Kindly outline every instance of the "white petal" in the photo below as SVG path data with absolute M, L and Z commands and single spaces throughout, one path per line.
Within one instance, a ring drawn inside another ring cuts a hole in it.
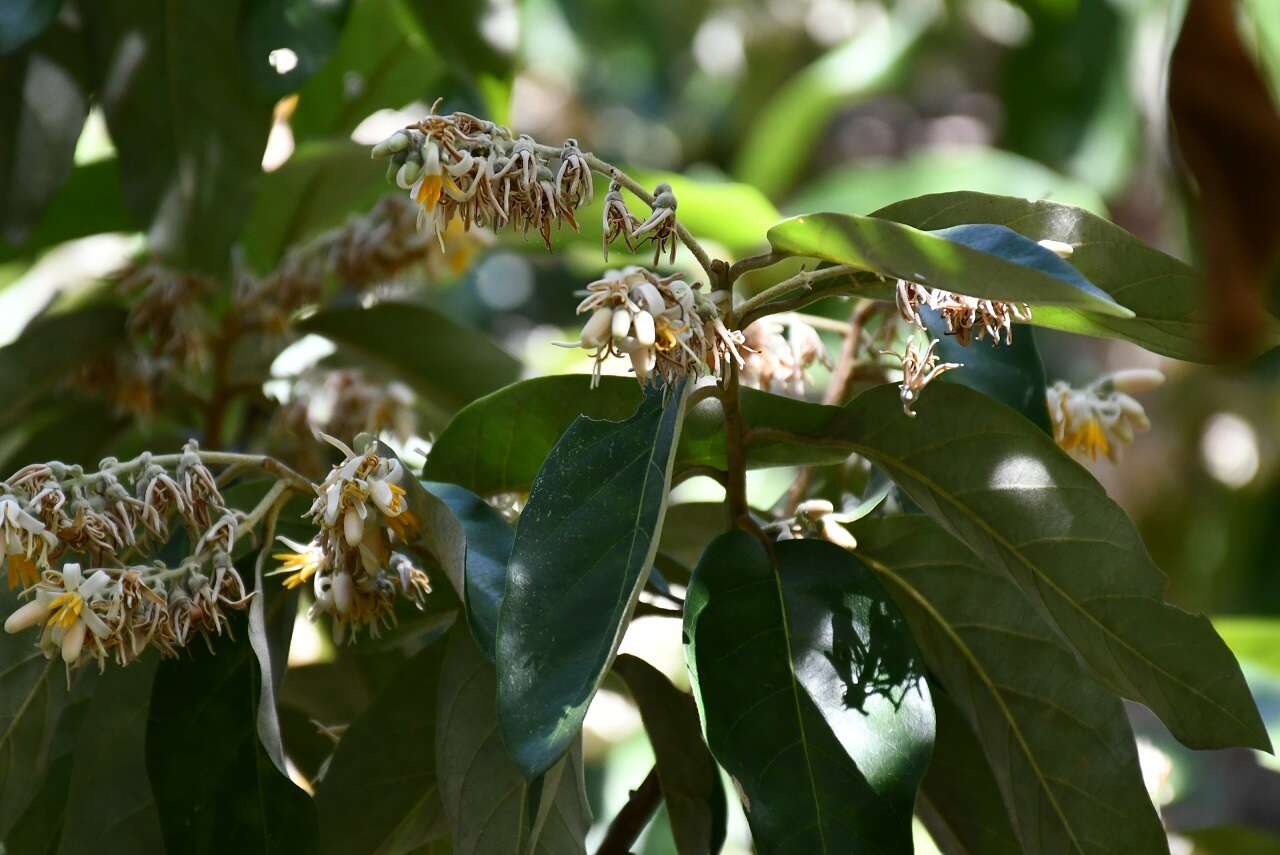
M 25 604 L 13 612 L 6 620 L 4 624 L 5 631 L 10 634 L 15 634 L 44 621 L 49 613 L 48 605 L 37 600 Z
M 62 567 L 62 579 L 64 591 L 74 591 L 78 589 L 82 581 L 81 569 L 79 563 L 68 563 Z
M 110 575 L 103 570 L 96 570 L 88 579 L 81 582 L 77 589 L 79 593 L 86 601 L 100 593 L 111 581 Z
M 630 312 L 624 308 L 619 308 L 614 310 L 612 317 L 612 336 L 615 340 L 625 338 L 628 334 L 630 330 L 632 322 Z
M 363 537 L 364 522 L 361 516 L 355 508 L 349 508 L 344 517 L 343 525 L 344 529 L 344 534 L 347 544 L 352 547 L 359 545 Z
M 86 633 L 86 624 L 78 619 L 64 634 L 61 643 L 61 652 L 63 661 L 69 665 L 74 663 L 78 660 L 83 647 Z
M 353 602 L 353 582 L 349 573 L 342 571 L 335 575 L 332 587 L 334 604 L 338 613 L 344 616 L 350 612 Z
M 640 311 L 633 320 L 636 338 L 639 344 L 644 347 L 652 347 L 656 340 L 656 334 L 654 318 L 648 311 Z
M 90 631 L 99 639 L 105 639 L 110 635 L 110 631 L 108 627 L 96 613 L 86 606 L 82 611 L 80 617 L 84 622 Z

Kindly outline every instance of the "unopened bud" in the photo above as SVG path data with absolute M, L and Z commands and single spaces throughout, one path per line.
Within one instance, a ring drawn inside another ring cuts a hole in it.
M 1126 369 L 1111 374 L 1108 379 L 1112 388 L 1121 392 L 1132 394 L 1148 391 L 1158 387 L 1164 383 L 1166 379 L 1162 372 L 1154 369 Z
M 583 327 L 580 338 L 581 343 L 584 348 L 593 349 L 603 346 L 607 343 L 611 328 L 613 313 L 611 309 L 601 307 L 594 312 Z
M 342 571 L 334 575 L 332 587 L 333 601 L 338 614 L 345 615 L 349 613 L 353 604 L 353 581 L 349 573 Z
M 635 335 L 638 343 L 644 347 L 651 347 L 656 342 L 656 330 L 653 316 L 648 311 L 641 311 L 634 318 Z
M 5 620 L 4 627 L 6 633 L 15 634 L 44 621 L 48 614 L 48 609 L 46 605 L 37 600 L 27 603 L 16 610 Z
M 351 508 L 346 511 L 343 521 L 343 526 L 344 534 L 347 544 L 352 547 L 358 546 L 363 538 L 364 523 L 363 519 L 355 508 Z
M 403 166 L 401 166 L 396 176 L 396 184 L 403 189 L 410 189 L 417 180 L 422 170 L 422 164 L 416 160 L 412 158 L 406 160 Z
M 87 628 L 83 622 L 78 620 L 64 633 L 61 648 L 62 659 L 69 665 L 76 663 L 82 650 Z
M 406 149 L 410 143 L 410 135 L 403 130 L 399 130 L 372 148 L 371 157 L 375 159 L 388 156 Z
M 628 310 L 624 308 L 614 309 L 612 317 L 612 336 L 615 340 L 625 338 L 630 331 L 632 323 L 631 316 Z

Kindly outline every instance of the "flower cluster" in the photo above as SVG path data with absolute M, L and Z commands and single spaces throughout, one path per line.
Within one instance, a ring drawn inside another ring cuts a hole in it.
M 275 555 L 283 563 L 277 573 L 288 573 L 283 585 L 292 588 L 311 582 L 315 598 L 310 617 L 328 614 L 334 619 L 334 638 L 339 642 L 355 639 L 363 628 L 376 638 L 382 627 L 394 625 L 396 598 L 404 595 L 421 608 L 431 590 L 429 579 L 402 550 L 417 536 L 419 523 L 408 507 L 405 490 L 399 482 L 407 476 L 398 459 L 379 456 L 377 444 L 371 442 L 362 454 L 329 436 L 324 437 L 346 455 L 344 461 L 334 467 L 323 482 L 315 486 L 317 496 L 307 515 L 319 526 L 318 536 L 307 545 L 280 538 L 292 551 Z
M 1096 460 L 1100 452 L 1113 463 L 1119 461 L 1122 447 L 1133 442 L 1135 433 L 1149 430 L 1150 423 L 1141 404 L 1132 395 L 1152 389 L 1162 384 L 1165 378 L 1161 372 L 1149 369 L 1132 369 L 1105 375 L 1082 389 L 1073 388 L 1063 381 L 1057 381 L 1047 391 L 1047 401 L 1056 441 L 1065 449 Z
M 678 274 L 662 277 L 638 266 L 606 272 L 604 278 L 589 284 L 576 313 L 589 315 L 578 342 L 570 346 L 580 346 L 590 351 L 595 361 L 592 386 L 597 385 L 603 364 L 609 357 L 629 357 L 636 377 L 643 384 L 658 376 L 669 382 L 681 377 L 708 374 L 722 380 L 731 361 L 743 367 L 744 335 L 726 328 L 715 301 L 700 292 L 698 283 L 689 286 Z
M 416 397 L 409 387 L 397 381 L 382 383 L 376 381 L 360 369 L 317 370 L 302 374 L 290 389 L 288 401 L 278 413 L 279 423 L 296 435 L 309 437 L 319 433 L 337 436 L 355 436 L 363 433 L 378 434 L 388 430 L 403 442 L 407 441 L 417 433 Z
M 831 370 L 834 365 L 819 335 L 812 326 L 793 316 L 786 319 L 785 325 L 778 317 L 764 318 L 753 323 L 744 331 L 746 349 L 751 352 L 746 356 L 741 376 L 743 384 L 766 391 L 786 393 L 801 397 L 805 393 L 806 371 L 816 362 Z
M 962 363 L 939 363 L 935 350 L 939 340 L 934 339 L 922 353 L 915 339 L 910 339 L 903 354 L 886 351 L 881 353 L 897 358 L 901 364 L 902 378 L 899 385 L 901 401 L 905 415 L 915 417 L 914 407 L 925 387 L 943 373 L 961 367 Z
M 514 136 L 508 129 L 462 112 L 438 116 L 433 112 L 417 124 L 398 131 L 372 148 L 372 157 L 389 157 L 387 177 L 409 193 L 418 206 L 417 227 L 441 236 L 456 217 L 468 228 L 478 224 L 496 230 L 509 226 L 526 234 L 533 229 L 550 250 L 552 230 L 567 224 L 575 230 L 579 228 L 573 212 L 593 199 L 593 181 L 587 158 L 574 140 L 567 140 L 558 151 L 540 145 L 527 135 Z
M 1013 322 L 1028 322 L 1031 317 L 1030 307 L 1022 304 L 983 299 L 939 289 L 931 289 L 919 284 L 899 279 L 896 290 L 897 307 L 902 318 L 923 330 L 925 326 L 920 314 L 921 307 L 927 307 L 939 312 L 945 322 L 947 333 L 955 336 L 961 345 L 966 346 L 975 338 L 980 340 L 989 334 L 996 345 L 1000 342 L 1002 331 L 1006 345 L 1011 343 Z
M 676 230 L 677 200 L 669 184 L 661 183 L 655 187 L 651 213 L 647 219 L 641 221 L 630 212 L 622 195 L 622 188 L 618 180 L 612 180 L 606 197 L 603 213 L 603 255 L 607 262 L 609 245 L 619 237 L 623 239 L 629 250 L 634 253 L 640 243 L 647 239 L 652 241 L 654 252 L 653 264 L 657 264 L 665 249 L 669 256 L 669 262 L 674 263 L 677 239 Z

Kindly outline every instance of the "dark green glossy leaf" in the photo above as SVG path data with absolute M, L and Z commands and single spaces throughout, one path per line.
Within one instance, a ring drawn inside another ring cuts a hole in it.
M 987 768 L 970 767 L 964 787 L 954 776 L 925 786 L 933 808 L 973 852 L 999 851 L 988 838 L 1005 839 L 1005 825 L 992 815 L 993 792 L 982 790 L 981 778 L 994 779 L 1023 851 L 1081 853 L 1165 851 L 1164 832 L 1145 791 L 1132 735 L 1121 702 L 1082 670 L 1074 654 L 1059 640 L 1008 576 L 984 563 L 925 516 L 914 515 L 861 521 L 853 527 L 860 556 L 876 571 L 901 608 L 933 674 L 947 691 L 947 703 L 963 720 L 949 723 L 956 741 L 943 750 L 942 763 L 956 765 L 966 749 L 959 742 L 976 734 Z
M 343 734 L 315 796 L 320 820 L 321 852 L 337 855 L 399 855 L 445 833 L 436 759 L 436 698 L 445 646 L 439 639 L 406 662 L 368 708 Z
M 247 75 L 252 82 L 256 93 L 275 100 L 296 90 L 320 69 L 336 48 L 348 10 L 349 0 L 251 0 L 240 23 L 240 36 Z M 273 66 L 270 58 L 271 52 L 283 49 L 292 51 L 295 65 L 287 70 Z
M 366 212 L 386 190 L 378 164 L 370 162 L 367 148 L 348 141 L 326 141 L 302 143 L 288 161 L 277 170 L 263 176 L 258 194 L 244 224 L 241 240 L 248 261 L 258 270 L 266 271 L 275 267 L 289 248 L 316 235 L 325 229 L 342 225 L 350 214 Z
M 979 742 L 953 701 L 941 687 L 930 681 L 931 696 L 936 720 L 936 737 L 928 771 L 922 783 L 916 806 L 917 814 L 942 852 L 952 855 L 1021 855 L 1024 851 L 1013 830 L 998 785 Z
M 580 738 L 575 737 L 565 756 L 534 783 L 526 779 L 509 755 L 500 736 L 496 704 L 497 680 L 493 665 L 485 658 L 464 626 L 458 625 L 451 631 L 440 685 L 436 750 L 441 796 L 453 833 L 453 855 L 487 855 L 491 853 L 574 855 L 585 853 L 584 838 L 592 820 L 583 789 L 583 770 Z
M 63 855 L 92 852 L 108 855 L 129 855 L 164 852 L 164 842 L 146 766 L 146 740 L 149 702 L 159 656 L 151 655 L 124 668 L 112 666 L 99 679 L 72 753 L 73 765 L 63 811 L 62 832 L 58 852 Z
M 965 192 L 929 195 L 906 200 L 877 211 L 874 215 L 924 229 L 937 229 L 972 222 L 1004 224 L 1032 240 L 1050 239 L 1074 245 L 1071 265 L 1135 314 L 1131 319 L 1108 317 L 1071 308 L 1042 306 L 1033 311 L 1034 324 L 1088 335 L 1125 338 L 1162 355 L 1197 361 L 1209 361 L 1214 357 L 1205 343 L 1207 320 L 1201 309 L 1200 277 L 1190 266 L 1146 245 L 1121 228 L 1079 208 L 1051 202 Z M 1265 347 L 1280 345 L 1280 322 L 1269 318 Z
M 75 147 L 88 110 L 89 90 L 84 31 L 78 15 L 67 14 L 26 48 L 10 56 L 0 57 L 0 231 L 5 243 L 17 244 L 26 239 L 72 168 Z M 0 10 L 0 55 L 13 48 L 4 44 L 22 35 L 20 24 L 37 25 L 40 13 L 55 14 L 59 3 L 38 3 L 33 0 L 14 9 Z
M 433 98 L 443 66 L 402 0 L 355 0 L 336 50 L 325 65 L 301 88 L 299 104 L 291 122 L 296 139 L 345 138 L 367 116 L 380 109 L 398 109 L 416 100 L 428 102 Z
M 252 82 L 245 76 L 236 29 L 238 16 L 247 9 L 245 0 L 209 4 L 200 0 L 172 0 L 160 15 L 150 0 L 123 0 L 107 4 L 87 4 L 85 10 L 96 42 L 96 55 L 103 58 L 101 102 L 119 159 L 126 203 L 139 221 L 150 223 L 149 248 L 171 262 L 214 273 L 227 269 L 231 245 L 238 235 L 253 198 L 272 113 L 272 99 L 252 96 Z
M 426 481 L 423 486 L 447 505 L 465 534 L 465 602 L 468 623 L 480 649 L 487 659 L 493 662 L 499 611 L 506 583 L 507 565 L 514 539 L 514 529 L 501 514 L 477 495 L 457 485 Z
M 905 279 L 930 287 L 995 299 L 1022 302 L 1037 306 L 1066 306 L 1123 318 L 1132 314 L 1052 252 L 1002 225 L 962 225 L 943 231 L 923 231 L 891 220 L 847 214 L 820 213 L 791 218 L 771 228 L 767 236 L 775 251 L 791 255 L 815 257 L 895 279 Z
M 62 0 L 10 0 L 0 11 L 0 56 L 13 52 L 40 34 L 52 23 L 62 4 Z
M 1109 688 L 1154 710 L 1185 745 L 1198 748 L 1245 746 L 1267 749 L 1270 743 L 1236 661 L 1204 617 L 1192 615 L 1164 602 L 1165 576 L 1151 560 L 1134 525 L 1091 475 L 1023 417 L 985 396 L 956 384 L 935 384 L 922 396 L 917 419 L 902 415 L 896 387 L 885 385 L 862 394 L 837 415 L 816 436 L 862 454 L 884 468 L 916 503 L 987 562 L 1014 580 Z
M 686 652 L 711 751 L 737 782 L 758 849 L 770 853 L 844 852 L 855 839 L 868 851 L 910 852 L 911 818 L 916 788 L 925 771 L 933 735 L 933 718 L 925 682 L 901 617 L 870 574 L 850 554 L 822 541 L 794 541 L 777 544 L 777 570 L 759 542 L 744 532 L 730 532 L 713 541 L 694 573 L 687 599 L 685 622 Z
M 132 232 L 135 226 L 124 206 L 118 164 L 114 157 L 74 167 L 39 219 L 29 224 L 32 228 L 29 235 L 19 244 L 7 240 L 0 245 L 0 262 L 33 255 L 43 249 L 64 241 L 104 232 Z
M 591 390 L 586 375 L 562 375 L 521 381 L 479 400 L 461 410 L 434 443 L 424 471 L 425 478 L 459 484 L 481 495 L 527 491 L 557 440 L 579 415 L 597 419 L 621 420 L 633 412 L 641 396 L 634 379 L 604 376 L 598 388 Z M 700 464 L 724 467 L 723 415 L 717 412 L 701 413 L 707 402 L 703 401 L 693 411 L 681 436 L 676 465 L 678 470 Z M 799 400 L 743 388 L 742 407 L 747 424 L 810 424 L 817 429 L 827 417 L 822 410 Z M 750 464 L 754 467 L 840 462 L 848 455 L 803 442 L 765 437 L 751 447 Z
M 635 415 L 623 423 L 577 418 L 542 465 L 517 527 L 497 631 L 498 705 L 504 740 L 520 768 L 530 779 L 545 771 L 561 756 L 580 729 L 589 704 L 614 654 L 657 550 L 688 387 L 686 380 L 673 387 L 650 388 Z
M 679 855 L 703 855 L 720 852 L 726 833 L 726 802 L 718 768 L 702 738 L 696 703 L 691 696 L 676 689 L 664 675 L 642 659 L 624 653 L 615 660 L 613 670 L 625 683 L 640 711 L 653 751 L 671 828 Z
M 481 333 L 457 322 L 436 310 L 412 303 L 380 303 L 369 308 L 332 308 L 319 312 L 299 324 L 300 330 L 319 334 L 393 369 L 397 376 L 425 395 L 431 405 L 450 411 L 514 382 L 519 377 L 520 363 Z
M 935 351 L 940 361 L 961 363 L 964 367 L 942 375 L 942 379 L 972 388 L 997 400 L 1018 411 L 1047 433 L 1052 434 L 1047 404 L 1045 372 L 1031 327 L 1017 324 L 1010 344 L 998 343 L 988 337 L 962 346 L 953 336 L 947 335 L 945 322 L 935 310 L 922 306 L 920 313 L 928 334 L 939 341 Z
M 161 662 L 153 689 L 147 739 L 147 762 L 166 845 L 172 852 L 215 853 L 230 849 L 250 853 L 313 853 L 318 851 L 317 816 L 313 801 L 280 771 L 260 738 L 258 725 L 259 689 L 253 650 L 244 634 L 235 641 L 224 637 L 215 644 L 216 656 L 199 643 L 192 645 L 190 656 Z M 267 604 L 268 622 L 278 613 Z M 286 598 L 277 595 L 272 601 L 282 603 Z

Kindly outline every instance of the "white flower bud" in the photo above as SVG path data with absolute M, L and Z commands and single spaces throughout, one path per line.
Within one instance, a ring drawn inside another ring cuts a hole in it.
M 373 147 L 371 157 L 375 159 L 388 156 L 402 151 L 410 145 L 410 136 L 403 130 L 399 130 Z
M 5 631 L 10 634 L 15 634 L 42 622 L 46 619 L 49 610 L 46 604 L 36 600 L 27 603 L 16 610 L 7 618 L 4 624 Z
M 1066 259 L 1071 258 L 1075 248 L 1070 244 L 1058 241 L 1046 239 L 1037 242 L 1040 246 L 1053 252 L 1061 258 Z
M 589 349 L 593 349 L 604 346 L 608 341 L 612 323 L 613 311 L 608 308 L 598 308 L 591 316 L 582 329 L 580 340 L 583 347 Z
M 796 510 L 797 516 L 814 519 L 833 513 L 834 507 L 830 501 L 823 499 L 811 499 L 802 502 L 798 505 Z
M 370 498 L 382 513 L 390 517 L 396 516 L 399 511 L 395 506 L 396 502 L 395 496 L 388 483 L 382 480 L 371 480 L 370 485 Z
M 333 603 L 338 614 L 345 615 L 349 613 L 353 604 L 353 581 L 349 573 L 342 571 L 334 576 L 332 587 Z
M 1131 394 L 1141 393 L 1158 387 L 1165 382 L 1165 377 L 1162 372 L 1154 369 L 1128 369 L 1115 372 L 1108 378 L 1112 387 L 1118 391 Z
M 647 348 L 653 346 L 656 340 L 656 332 L 654 318 L 648 311 L 641 311 L 634 317 L 634 326 L 636 339 L 640 345 Z
M 61 644 L 61 651 L 62 659 L 69 665 L 73 664 L 78 660 L 82 650 L 86 634 L 86 627 L 84 623 L 78 620 L 64 633 Z
M 364 520 L 354 507 L 348 509 L 344 515 L 343 524 L 344 535 L 348 546 L 355 547 L 363 540 Z
M 422 169 L 421 164 L 411 158 L 403 164 L 398 172 L 396 177 L 397 185 L 403 189 L 411 189 L 418 180 Z
M 612 336 L 615 340 L 625 338 L 629 333 L 632 323 L 631 315 L 627 309 L 623 308 L 619 308 L 614 310 L 612 317 Z
M 822 531 L 824 539 L 846 550 L 854 550 L 857 544 L 855 538 L 831 516 L 827 516 L 822 519 Z

